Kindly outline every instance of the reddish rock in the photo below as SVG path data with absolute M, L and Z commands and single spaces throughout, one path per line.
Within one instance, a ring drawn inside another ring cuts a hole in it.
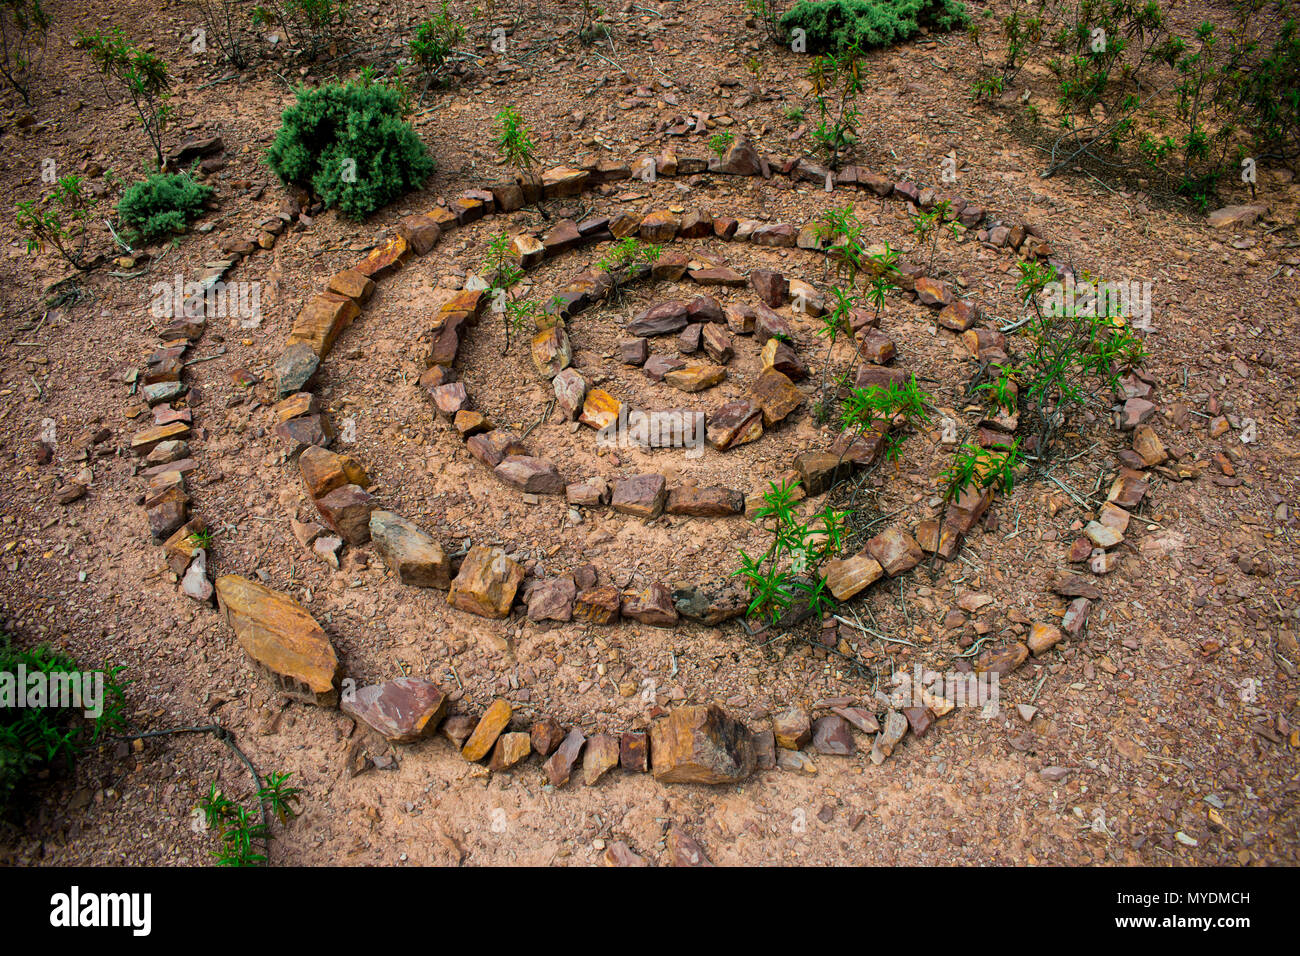
M 794 465 L 799 477 L 801 486 L 806 495 L 813 497 L 824 493 L 840 481 L 850 477 L 853 470 L 853 463 L 829 452 L 806 452 L 795 457 Z
M 666 510 L 669 514 L 702 517 L 717 517 L 744 514 L 744 494 L 738 491 L 719 486 L 698 487 L 694 486 L 686 486 L 673 489 L 668 496 Z
M 568 575 L 537 580 L 527 591 L 525 600 L 529 620 L 536 621 L 548 620 L 567 621 L 572 619 L 573 607 L 577 592 L 573 578 Z
M 666 480 L 662 474 L 650 473 L 619 480 L 614 483 L 611 505 L 615 511 L 649 519 L 657 517 L 662 511 L 666 498 Z
M 624 364 L 635 366 L 643 366 L 649 357 L 649 344 L 647 338 L 638 338 L 631 341 L 619 343 L 619 353 L 620 361 Z
M 900 710 L 907 720 L 912 734 L 917 737 L 923 737 L 932 727 L 936 718 L 935 713 L 929 707 L 921 706 L 905 707 Z
M 849 723 L 841 716 L 834 714 L 827 714 L 814 722 L 812 736 L 812 746 L 815 751 L 822 754 L 848 756 L 857 751 Z
M 546 718 L 533 723 L 529 731 L 531 749 L 544 757 L 549 757 L 560 744 L 564 737 L 564 733 L 558 722 L 550 718 Z
M 358 546 L 367 543 L 371 536 L 369 524 L 374 505 L 373 497 L 360 486 L 349 484 L 335 489 L 315 502 L 318 510 L 327 526 L 341 536 L 349 545 Z
M 595 734 L 587 740 L 583 758 L 583 779 L 586 786 L 594 786 L 604 774 L 618 765 L 620 756 L 619 741 L 612 734 Z
M 503 482 L 525 493 L 538 494 L 564 494 L 565 484 L 553 463 L 546 459 L 530 456 L 513 455 L 504 458 L 494 469 L 494 474 Z
M 893 360 L 896 354 L 896 348 L 893 341 L 886 335 L 874 330 L 866 330 L 858 339 L 858 354 L 874 364 L 883 365 Z
M 919 564 L 923 557 L 923 552 L 913 537 L 897 527 L 893 527 L 867 540 L 867 549 L 891 578 L 907 571 Z
M 579 593 L 575 600 L 572 615 L 574 620 L 600 625 L 607 625 L 615 623 L 619 619 L 622 597 L 617 587 L 607 585 L 587 589 Z
M 434 732 L 445 715 L 448 701 L 445 693 L 433 682 L 420 678 L 402 677 L 384 683 L 366 686 L 342 696 L 339 707 L 343 712 L 366 724 L 390 741 L 397 743 L 411 743 Z
M 726 404 L 706 416 L 706 441 L 709 446 L 721 451 L 755 440 L 763 434 L 763 412 L 760 406 L 750 400 L 738 400 Z
M 623 594 L 620 608 L 622 616 L 654 626 L 663 627 L 674 627 L 678 620 L 678 614 L 674 605 L 671 594 L 662 584 L 656 582 L 637 592 L 627 592 Z
M 585 736 L 579 728 L 573 728 L 545 764 L 544 767 L 552 787 L 563 787 L 568 781 L 573 767 L 586 741 Z
M 1023 643 L 1016 644 L 993 648 L 984 651 L 975 659 L 975 673 L 996 673 L 1000 676 L 1006 676 L 1023 664 L 1029 654 L 1029 650 Z
M 716 299 L 711 296 L 697 296 L 687 302 L 687 313 L 688 321 L 692 322 L 721 325 L 725 323 L 726 319 L 724 311 Z
M 466 442 L 466 447 L 475 458 L 489 467 L 494 468 L 508 456 L 526 456 L 529 450 L 516 433 L 505 429 L 495 429 L 471 436 Z
M 685 360 L 674 356 L 651 355 L 644 364 L 643 371 L 645 375 L 653 381 L 658 382 L 662 381 L 665 375 L 685 367 Z
M 632 772 L 641 773 L 648 772 L 649 766 L 648 735 L 643 731 L 629 731 L 621 734 L 619 740 L 619 763 L 622 769 Z

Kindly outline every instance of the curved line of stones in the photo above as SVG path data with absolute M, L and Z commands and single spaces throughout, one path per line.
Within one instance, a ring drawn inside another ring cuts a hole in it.
M 553 720 L 537 721 L 528 735 L 503 733 L 510 721 L 510 704 L 498 698 L 477 723 L 467 716 L 444 718 L 447 698 L 430 682 L 406 678 L 361 689 L 343 702 L 343 708 L 393 741 L 409 741 L 430 732 L 442 721 L 444 734 L 460 746 L 467 759 L 482 759 L 492 753 L 492 769 L 504 769 L 523 760 L 533 748 L 550 758 L 545 766 L 553 784 L 562 786 L 585 743 L 584 775 L 591 784 L 614 765 L 643 772 L 649 768 L 646 732 L 634 731 L 620 735 L 596 734 L 588 741 L 577 727 L 566 736 Z M 307 374 L 288 391 L 283 385 L 294 376 L 292 360 L 276 360 L 279 396 L 298 403 L 298 413 L 291 404 L 276 431 L 296 443 L 303 434 L 292 422 L 317 417 L 315 425 L 324 435 L 329 425 L 314 410 L 314 397 L 297 398 L 341 330 L 354 319 L 373 290 L 373 282 L 402 264 L 408 248 L 427 253 L 444 228 L 473 221 L 486 213 L 490 201 L 505 211 L 520 208 L 522 201 L 570 195 L 580 191 L 594 172 L 601 182 L 625 177 L 626 167 L 601 167 L 586 171 L 563 168 L 545 173 L 539 183 L 506 184 L 487 191 L 471 190 L 455 203 L 455 213 L 442 209 L 402 221 L 397 236 L 377 248 L 355 267 L 331 279 L 327 292 L 313 300 L 296 321 L 286 354 L 297 344 L 313 343 L 314 363 L 299 354 Z M 793 738 L 770 731 L 753 734 L 712 705 L 708 707 L 681 707 L 653 725 L 656 776 L 663 780 L 712 783 L 743 778 L 756 764 L 773 765 L 779 735 L 783 757 L 797 753 L 809 735 L 797 727 Z M 817 721 L 817 747 L 820 752 L 851 752 L 851 741 L 845 746 L 849 723 L 866 733 L 877 733 L 872 752 L 872 761 L 881 762 L 910 728 L 916 733 L 927 732 L 934 719 L 952 709 L 951 700 L 920 689 L 923 706 L 894 711 L 890 700 L 874 701 L 889 708 L 883 731 L 875 718 L 881 707 L 848 708 L 849 700 L 821 701 L 816 704 L 833 712 Z M 218 581 L 217 594 L 222 599 L 221 582 L 236 579 L 240 584 L 267 592 L 271 600 L 303 616 L 320 635 L 332 664 L 328 687 L 322 688 L 270 669 L 266 661 L 258 659 L 254 642 L 246 639 L 251 624 L 229 600 L 220 600 L 228 622 L 253 660 L 274 676 L 287 693 L 325 705 L 338 702 L 336 688 L 342 672 L 327 638 L 307 612 L 291 598 L 229 574 Z M 1063 626 L 1073 634 L 1081 633 L 1097 590 L 1079 576 L 1069 576 L 1054 583 L 1056 593 L 1075 598 L 1063 617 Z M 680 760 L 672 751 L 684 732 L 691 741 L 701 734 L 724 746 L 732 759 L 728 768 L 700 768 L 689 753 Z M 922 195 L 913 185 L 901 182 L 882 190 L 883 178 L 864 173 L 861 167 L 851 167 L 838 174 L 836 185 L 861 184 L 883 196 L 890 192 L 925 205 Z M 1136 469 L 1124 469 L 1111 490 L 1108 501 L 1135 506 L 1146 492 L 1146 479 Z M 1007 673 L 1024 661 L 1029 651 L 1022 644 L 982 654 L 976 669 Z M 947 306 L 944 314 L 951 314 L 951 302 L 942 283 L 924 287 L 925 277 L 913 274 L 914 290 L 925 304 Z M 503 584 L 515 583 L 503 617 L 507 615 L 523 570 L 499 553 L 489 561 L 494 575 L 506 564 Z M 969 517 L 968 531 L 986 510 L 993 495 L 986 493 L 966 507 L 959 501 L 955 513 Z M 991 237 L 995 246 L 1009 242 L 1015 249 L 1031 239 L 1022 227 L 996 226 L 1005 232 Z M 809 169 L 804 161 L 794 161 L 780 171 L 817 182 L 826 181 L 817 168 Z M 132 450 L 148 453 L 180 430 L 169 434 L 137 435 Z M 390 708 L 394 695 L 409 706 L 413 694 L 423 706 L 399 722 Z M 167 365 L 180 357 L 164 333 L 164 354 L 151 356 L 150 366 Z M 713 220 L 714 233 L 724 238 L 735 238 L 741 224 L 733 220 Z M 863 588 L 854 586 L 861 569 L 847 569 L 844 580 L 845 601 Z M 917 543 L 900 529 L 890 529 L 891 546 L 906 538 L 904 550 L 911 554 Z M 945 539 L 946 528 L 935 529 L 934 547 L 941 550 L 946 539 L 959 546 L 960 534 Z M 1026 254 L 1047 257 L 1050 246 L 1034 238 Z M 977 356 L 982 348 L 999 346 L 976 333 L 971 349 Z M 984 215 L 962 215 L 975 207 L 958 206 L 963 223 L 977 224 Z M 975 318 L 959 311 L 953 317 L 967 331 Z M 180 472 L 180 482 L 166 478 L 161 484 L 180 485 L 183 497 L 183 471 L 175 469 L 153 475 Z M 170 554 L 187 524 L 172 534 L 166 545 Z M 150 513 L 162 503 L 155 493 L 145 500 Z M 1136 378 L 1137 385 L 1125 387 L 1130 391 L 1149 390 L 1149 382 Z M 867 551 L 839 563 L 862 562 L 868 552 L 875 553 L 869 544 Z M 321 513 L 335 524 L 344 514 L 332 514 L 327 506 Z M 1146 398 L 1133 393 L 1127 400 L 1125 416 L 1133 402 Z M 460 311 L 478 314 L 480 300 L 476 298 L 471 307 Z M 660 753 L 673 763 L 660 772 Z M 196 334 L 184 336 L 191 343 L 203 333 L 200 323 Z M 756 224 L 754 230 L 774 234 L 776 230 Z M 146 385 L 179 380 L 179 368 L 175 379 L 161 378 Z M 222 277 L 234 262 L 221 269 L 214 279 Z M 325 442 L 300 442 L 305 446 L 317 447 Z M 760 168 L 764 175 L 770 175 L 765 159 Z M 173 422 L 155 427 L 164 428 L 187 423 Z M 892 549 L 881 557 L 892 558 L 898 551 Z M 302 320 L 315 309 L 315 319 Z M 724 162 L 743 144 L 736 144 Z M 199 567 L 199 576 L 206 578 L 206 569 Z M 346 486 L 365 493 L 363 488 L 350 484 Z M 538 195 L 528 195 L 534 184 Z M 662 714 L 656 706 L 650 716 Z M 395 568 L 400 580 L 403 568 Z

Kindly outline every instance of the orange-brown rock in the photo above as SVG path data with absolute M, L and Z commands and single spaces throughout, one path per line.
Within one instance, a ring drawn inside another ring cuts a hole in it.
M 580 422 L 598 430 L 604 429 L 618 420 L 619 413 L 622 407 L 622 403 L 604 390 L 598 388 L 594 388 L 589 390 L 584 401 L 582 413 L 579 417 Z
M 490 706 L 480 719 L 473 732 L 462 748 L 462 756 L 467 760 L 472 762 L 481 760 L 488 755 L 498 738 L 507 726 L 512 715 L 512 708 L 508 701 L 498 698 Z
M 508 557 L 502 549 L 475 545 L 465 557 L 458 574 L 452 582 L 448 595 L 448 601 L 453 607 L 488 618 L 504 618 L 508 616 L 524 572 L 520 565 Z
M 716 784 L 736 783 L 748 777 L 755 770 L 756 758 L 749 730 L 741 723 L 731 718 L 717 705 L 681 707 L 651 725 L 651 755 L 654 777 L 662 782 Z
M 358 272 L 376 281 L 399 269 L 411 255 L 411 248 L 406 238 L 399 234 L 378 245 L 362 260 L 353 268 Z
M 782 421 L 803 403 L 804 397 L 788 376 L 775 368 L 768 367 L 758 378 L 751 392 L 753 400 L 762 409 L 764 426 L 770 428 Z M 778 341 L 773 339 L 768 344 Z
M 350 484 L 365 488 L 370 486 L 371 481 L 363 466 L 350 455 L 335 453 L 315 445 L 304 448 L 298 460 L 299 469 L 310 496 L 314 499 L 321 498 L 337 488 Z
M 847 601 L 880 578 L 884 573 L 880 563 L 864 552 L 847 558 L 829 560 L 822 569 L 827 586 L 838 601 Z
M 215 587 L 220 609 L 244 651 L 256 665 L 271 676 L 287 695 L 323 706 L 335 706 L 338 702 L 338 684 L 342 669 L 328 636 L 307 611 L 289 596 L 237 575 L 223 575 L 216 580 Z
M 448 702 L 446 694 L 434 683 L 423 678 L 401 677 L 388 682 L 362 687 L 349 694 L 345 693 L 340 703 L 340 710 L 366 724 L 390 741 L 397 743 L 411 743 L 434 732 L 445 715 Z
M 292 345 L 299 342 L 307 343 L 319 358 L 325 358 L 338 336 L 360 313 L 357 303 L 352 299 L 334 292 L 326 292 L 313 297 L 298 314 L 291 329 L 287 344 Z
M 496 742 L 489 761 L 489 769 L 496 772 L 508 769 L 526 760 L 532 751 L 530 734 L 522 732 L 503 733 Z
M 619 764 L 619 743 L 617 738 L 610 734 L 594 734 L 588 739 L 584 753 L 582 766 L 584 783 L 589 786 L 593 785 L 608 771 Z

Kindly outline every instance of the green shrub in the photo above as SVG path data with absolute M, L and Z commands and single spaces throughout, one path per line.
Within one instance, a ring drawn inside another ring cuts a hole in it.
M 122 686 L 114 681 L 121 667 L 104 670 L 104 696 L 102 714 L 89 723 L 76 708 L 44 706 L 0 706 L 0 809 L 7 808 L 14 796 L 30 777 L 61 762 L 70 767 L 76 756 L 95 743 L 106 733 L 124 729 Z M 0 673 L 9 674 L 15 682 L 21 670 L 27 675 L 37 674 L 74 673 L 80 670 L 72 658 L 45 645 L 26 650 L 15 648 L 9 635 L 0 633 Z
M 43 59 L 47 34 L 52 19 L 44 10 L 40 0 L 0 0 L 0 75 L 22 96 L 24 103 L 30 105 L 30 80 L 39 73 L 39 65 Z
M 283 29 L 289 44 L 298 46 L 308 58 L 316 57 L 333 45 L 341 45 L 347 40 L 349 8 L 348 0 L 267 0 L 267 4 L 258 4 L 252 11 L 253 23 L 259 27 L 274 23 Z
M 213 194 L 213 188 L 198 183 L 186 174 L 156 174 L 126 189 L 118 205 L 118 213 L 132 240 L 149 242 L 185 231 L 191 222 L 202 213 L 205 203 Z
M 436 166 L 414 128 L 404 119 L 401 92 L 380 83 L 329 84 L 317 89 L 298 88 L 297 102 L 282 113 L 282 124 L 268 152 L 267 162 L 282 181 L 312 189 L 329 206 L 335 206 L 352 218 L 361 219 L 410 190 L 421 186 Z
M 799 27 L 806 32 L 809 52 L 829 50 L 840 51 L 855 48 L 859 50 L 887 46 L 911 39 L 923 26 L 935 30 L 948 31 L 965 26 L 968 21 L 965 5 L 953 0 L 800 0 L 779 21 L 786 33 Z
M 430 82 L 442 73 L 448 60 L 465 36 L 466 30 L 453 18 L 447 0 L 443 0 L 440 12 L 418 24 L 408 45 L 412 59 Z

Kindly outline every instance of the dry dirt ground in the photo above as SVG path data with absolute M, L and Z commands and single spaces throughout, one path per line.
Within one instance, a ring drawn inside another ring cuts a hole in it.
M 98 164 L 133 182 L 146 158 L 143 137 L 70 42 L 79 30 L 115 23 L 175 64 L 177 128 L 171 135 L 220 133 L 227 164 L 209 177 L 220 203 L 198 228 L 129 269 L 109 264 L 78 280 L 82 301 L 46 309 L 42 292 L 67 271 L 51 254 L 30 256 L 8 226 L 0 289 L 0 433 L 3 439 L 0 593 L 4 626 L 24 641 L 50 640 L 84 662 L 126 665 L 130 715 L 141 730 L 220 720 L 263 771 L 290 770 L 305 793 L 302 817 L 276 832 L 273 864 L 593 864 L 614 840 L 660 863 L 669 826 L 682 826 L 717 864 L 1280 864 L 1297 860 L 1297 552 L 1297 188 L 1284 171 L 1261 169 L 1259 193 L 1272 212 L 1248 230 L 1215 231 L 1185 210 L 1078 175 L 1039 179 L 1045 155 L 994 111 L 968 103 L 976 59 L 965 36 L 937 37 L 870 55 L 859 162 L 891 175 L 937 186 L 943 156 L 956 153 L 960 194 L 997 214 L 1034 223 L 1070 261 L 1101 276 L 1154 282 L 1149 354 L 1160 407 L 1188 406 L 1182 424 L 1162 415 L 1157 429 L 1202 472 L 1196 481 L 1154 480 L 1118 570 L 1096 580 L 1103 595 L 1086 634 L 1004 680 L 1000 717 L 960 709 L 877 767 L 866 756 L 814 757 L 815 775 L 770 770 L 735 788 L 667 787 L 627 773 L 553 790 L 535 763 L 499 776 L 463 761 L 443 737 L 392 752 L 339 712 L 289 702 L 251 670 L 218 614 L 183 596 L 149 536 L 126 444 L 136 429 L 122 375 L 155 347 L 150 287 L 199 268 L 277 207 L 283 193 L 261 161 L 297 80 L 315 81 L 372 59 L 383 67 L 420 9 L 356 4 L 358 60 L 303 67 L 275 56 L 234 78 L 187 46 L 195 15 L 185 3 L 123 2 L 110 15 L 58 2 L 46 75 L 30 111 L 11 98 L 1 128 L 6 196 L 35 197 L 43 158 L 70 172 Z M 1122 439 L 1104 413 L 1081 423 L 1053 476 L 1020 485 L 955 563 L 871 590 L 853 609 L 894 641 L 860 640 L 865 676 L 797 639 L 752 638 L 737 623 L 666 631 L 627 623 L 611 629 L 485 621 L 448 609 L 442 592 L 401 588 L 367 549 L 349 550 L 335 572 L 296 544 L 288 520 L 311 512 L 293 466 L 271 434 L 270 387 L 235 384 L 241 371 L 265 378 L 299 306 L 396 219 L 500 175 L 487 136 L 497 110 L 513 103 L 537 131 L 545 162 L 656 155 L 666 121 L 698 111 L 777 155 L 810 148 L 790 110 L 807 107 L 802 58 L 764 42 L 736 4 L 695 0 L 618 5 L 607 18 L 613 40 L 585 48 L 565 27 L 576 4 L 538 0 L 501 57 L 486 48 L 487 28 L 511 21 L 512 9 L 469 22 L 477 53 L 456 85 L 429 93 L 415 123 L 440 165 L 429 184 L 360 225 L 329 213 L 240 264 L 228 279 L 263 283 L 260 328 L 211 323 L 190 370 L 197 435 L 193 508 L 215 528 L 215 571 L 255 575 L 300 598 L 329 631 L 350 675 L 364 682 L 415 673 L 456 689 L 456 710 L 473 713 L 505 694 L 523 720 L 544 714 L 591 731 L 645 726 L 644 681 L 655 680 L 659 704 L 717 701 L 757 728 L 785 705 L 871 692 L 892 670 L 923 663 L 948 669 L 979 625 L 1012 634 L 1011 611 L 1044 620 L 1063 605 L 1047 588 L 1079 528 L 1103 497 Z M 416 387 L 434 293 L 479 266 L 492 233 L 538 223 L 527 210 L 460 229 L 385 286 L 335 348 L 319 392 L 337 421 L 349 420 L 384 505 L 433 529 L 446 542 L 500 543 L 539 573 L 596 562 L 614 583 L 724 576 L 763 536 L 743 519 L 638 521 L 614 513 L 572 521 L 562 500 L 531 505 L 484 473 Z M 213 781 L 235 796 L 249 792 L 244 768 L 211 737 L 172 737 L 103 749 L 40 788 L 0 841 L 0 858 L 10 863 L 205 864 L 215 840 L 190 826 L 194 803 Z M 758 443 L 696 462 L 673 450 L 598 455 L 591 437 L 553 416 L 531 435 L 565 473 L 631 474 L 647 464 L 677 478 L 752 490 L 825 437 L 806 410 Z M 845 200 L 808 184 L 704 176 L 625 184 L 569 202 L 576 212 L 677 206 L 800 223 Z M 501 331 L 485 320 L 463 354 L 465 381 L 494 422 L 526 429 L 541 416 L 547 394 L 518 343 L 503 357 Z M 971 367 L 957 341 L 906 300 L 891 299 L 882 324 L 941 411 L 960 416 Z M 580 316 L 572 330 L 579 363 L 649 408 L 690 405 L 616 360 L 621 321 L 674 288 L 662 282 Z M 937 475 L 951 458 L 936 421 L 876 476 L 868 506 L 885 515 L 930 513 Z M 1013 258 L 970 239 L 941 241 L 935 265 L 1005 322 L 1018 317 Z M 744 271 L 764 263 L 821 284 L 823 260 L 812 252 L 690 241 Z M 860 193 L 855 201 L 874 239 L 912 249 L 903 211 Z M 600 256 L 589 247 L 532 274 L 540 295 Z M 753 342 L 740 339 L 731 379 L 708 397 L 741 392 L 758 366 Z M 944 631 L 943 619 L 968 590 L 996 599 L 962 630 Z M 86 498 L 62 508 L 51 492 L 88 464 L 95 478 Z M 108 427 L 114 454 L 76 461 L 79 437 Z M 58 426 L 54 461 L 40 465 L 34 445 L 47 418 Z M 816 375 L 824 349 L 808 325 L 795 330 Z M 681 155 L 705 155 L 704 135 L 671 141 Z M 362 754 L 392 765 L 352 775 Z M 1221 413 L 1234 425 L 1215 439 L 1206 426 Z M 1259 424 L 1256 443 L 1239 440 L 1246 418 Z M 111 239 L 99 224 L 91 245 L 110 253 Z M 1026 723 L 1014 705 L 1033 702 L 1038 714 Z

